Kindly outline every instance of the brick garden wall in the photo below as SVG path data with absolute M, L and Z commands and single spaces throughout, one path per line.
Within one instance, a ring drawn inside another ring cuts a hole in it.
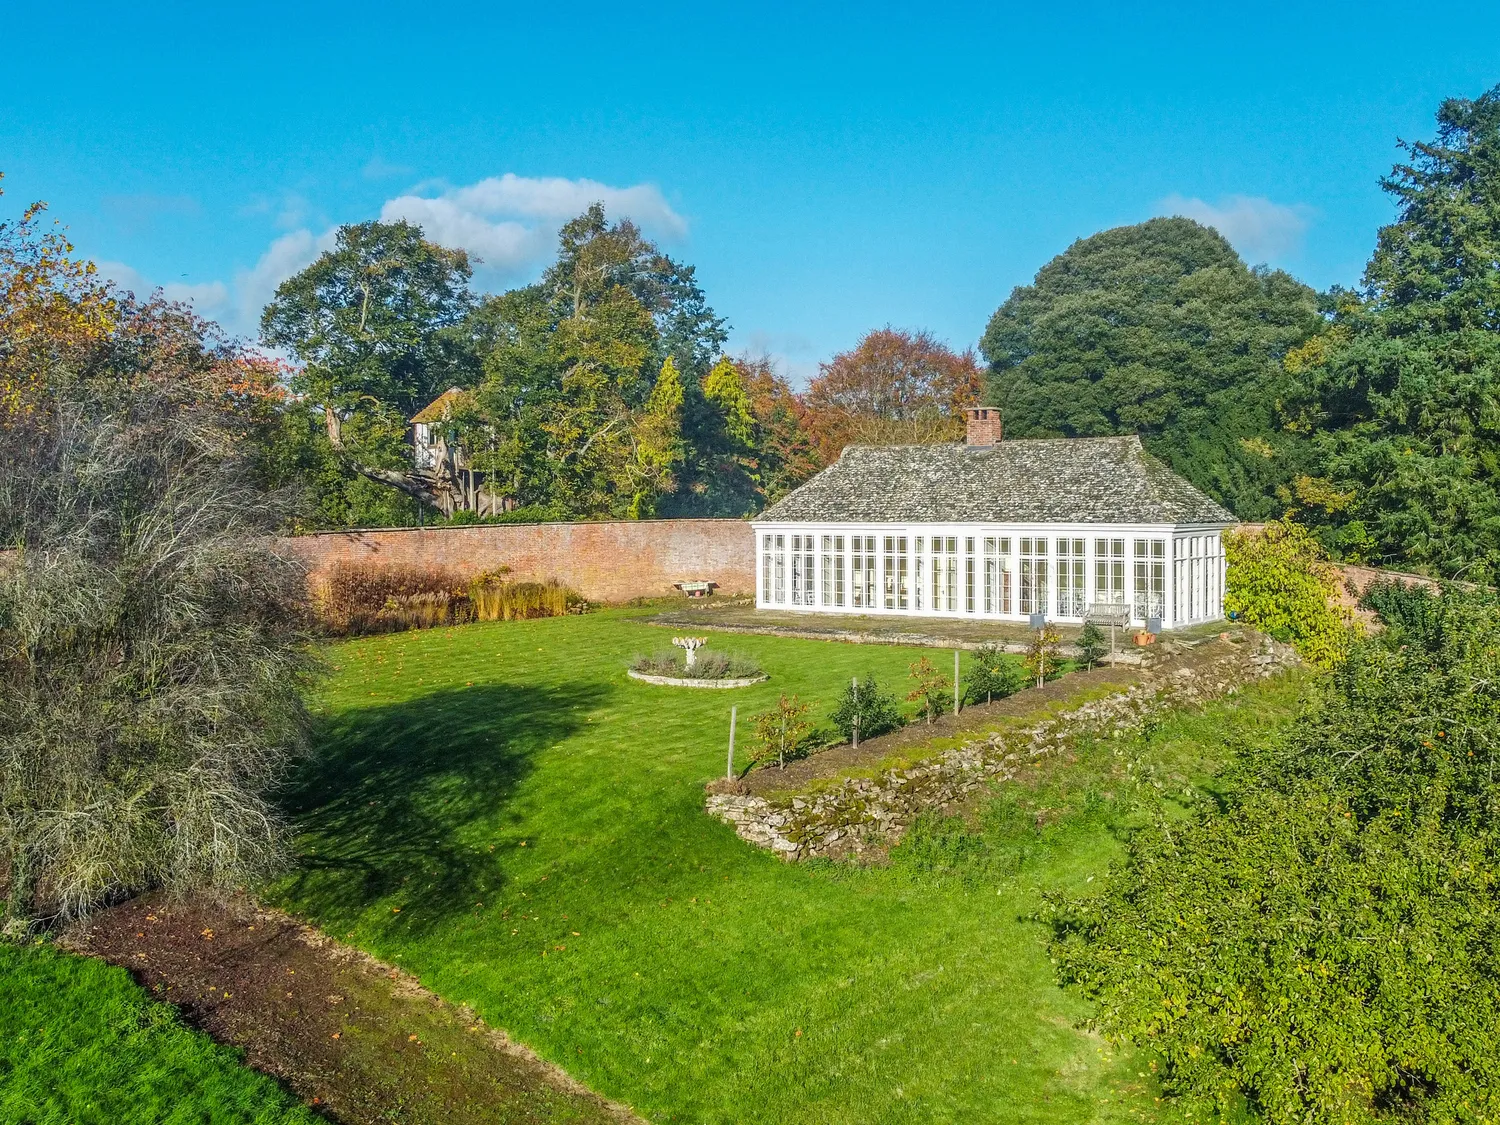
M 512 580 L 558 580 L 594 602 L 614 602 L 673 593 L 673 583 L 685 580 L 710 580 L 719 583 L 719 595 L 754 592 L 754 539 L 748 521 L 727 519 L 682 519 L 387 529 L 319 533 L 282 540 L 285 547 L 308 566 L 311 579 L 339 562 L 451 568 L 467 575 L 509 567 Z

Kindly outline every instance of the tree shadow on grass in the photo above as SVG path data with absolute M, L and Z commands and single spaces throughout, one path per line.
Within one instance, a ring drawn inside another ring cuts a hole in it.
M 354 710 L 327 719 L 314 734 L 315 753 L 289 780 L 279 801 L 299 833 L 294 871 L 274 888 L 273 897 L 333 929 L 354 922 L 374 903 L 393 899 L 390 923 L 406 933 L 425 930 L 471 910 L 504 885 L 503 857 L 515 843 L 506 807 L 537 755 L 577 731 L 606 691 L 601 685 L 577 684 L 550 689 L 504 683 L 437 692 L 404 702 Z

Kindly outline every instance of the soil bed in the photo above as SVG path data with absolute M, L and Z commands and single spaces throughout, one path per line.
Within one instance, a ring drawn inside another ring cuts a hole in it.
M 628 1109 L 606 1101 L 465 1010 L 443 1003 L 406 974 L 336 942 L 285 915 L 255 908 L 243 899 L 225 906 L 148 894 L 98 914 L 65 937 L 69 948 L 128 968 L 153 995 L 176 1004 L 186 1019 L 218 1040 L 244 1049 L 249 1064 L 282 1080 L 302 1101 L 344 1125 L 526 1123 L 640 1122 Z
M 895 618 L 849 614 L 810 614 L 756 609 L 751 603 L 676 607 L 649 619 L 652 624 L 695 630 L 700 629 L 866 643 L 911 645 L 971 649 L 988 642 L 999 642 L 1019 652 L 1032 634 L 1025 624 L 951 619 L 910 617 Z M 1057 628 L 1065 644 L 1080 632 L 1077 627 L 1061 626 Z M 1129 640 L 1121 631 L 1122 649 Z
M 856 769 L 870 767 L 905 750 L 919 748 L 935 740 L 991 729 L 1005 719 L 1032 715 L 1052 704 L 1062 703 L 1093 690 L 1104 691 L 1138 682 L 1142 675 L 1136 667 L 1124 665 L 1068 674 L 1036 688 L 1028 688 L 993 703 L 965 706 L 957 717 L 949 711 L 930 724 L 918 721 L 884 735 L 861 741 L 857 750 L 847 743 L 836 745 L 799 760 L 789 762 L 784 770 L 771 766 L 754 769 L 732 784 L 722 780 L 711 784 L 714 791 L 764 795 L 772 793 L 804 790 L 810 783 Z
M 766 796 L 781 793 L 806 791 L 812 783 L 873 766 L 909 751 L 922 751 L 935 741 L 991 730 L 1008 720 L 1040 715 L 1049 708 L 1081 702 L 1089 696 L 1107 694 L 1139 682 L 1147 676 L 1161 676 L 1176 668 L 1195 665 L 1223 652 L 1217 630 L 1208 642 L 1200 641 L 1189 646 L 1168 642 L 1151 653 L 1149 668 L 1138 664 L 1101 666 L 1086 672 L 1075 672 L 988 704 L 966 706 L 957 716 L 947 712 L 932 723 L 916 722 L 888 734 L 861 741 L 857 750 L 845 742 L 789 763 L 784 770 L 771 766 L 758 768 L 733 781 L 722 779 L 709 783 L 710 792 Z M 1229 631 L 1238 636 L 1243 632 L 1236 627 Z

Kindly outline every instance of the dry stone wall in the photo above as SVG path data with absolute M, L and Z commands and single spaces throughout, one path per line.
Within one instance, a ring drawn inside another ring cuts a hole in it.
M 1293 648 L 1249 632 L 1241 643 L 1217 640 L 1196 659 L 1163 662 L 1139 683 L 1029 725 L 977 739 L 909 767 L 889 769 L 872 778 L 849 778 L 828 791 L 775 798 L 710 791 L 706 811 L 733 826 L 743 839 L 792 861 L 816 856 L 848 856 L 892 845 L 921 812 L 949 805 L 988 783 L 1012 778 L 1040 756 L 1054 754 L 1082 736 L 1118 737 L 1141 726 L 1153 713 L 1212 700 L 1241 685 L 1276 673 L 1299 663 Z

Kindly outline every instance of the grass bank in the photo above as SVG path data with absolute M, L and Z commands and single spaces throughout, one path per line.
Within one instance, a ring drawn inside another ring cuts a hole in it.
M 181 1125 L 314 1125 L 318 1120 L 272 1080 L 243 1066 L 237 1053 L 182 1025 L 171 1006 L 152 1000 L 123 970 L 39 944 L 22 946 L 0 943 L 0 1121 L 45 1125 Z
M 1077 787 L 1059 774 L 999 799 L 1051 801 L 1046 784 L 1071 794 L 1054 815 L 1021 806 L 997 817 L 978 805 L 969 819 L 922 826 L 881 869 L 781 864 L 702 813 L 702 782 L 723 772 L 729 703 L 751 714 L 785 690 L 816 701 L 821 716 L 850 676 L 872 673 L 894 687 L 924 650 L 756 636 L 725 639 L 772 674 L 768 684 L 719 694 L 649 686 L 624 676 L 630 656 L 662 647 L 664 633 L 619 610 L 585 617 L 495 624 L 368 638 L 331 649 L 335 675 L 320 698 L 319 757 L 299 772 L 286 803 L 300 825 L 299 870 L 271 896 L 331 932 L 411 971 L 442 996 L 470 1006 L 598 1090 L 661 1122 L 1115 1122 L 1157 1114 L 1149 1073 L 1076 1028 L 1085 1006 L 1055 986 L 1041 930 L 1027 920 L 1043 887 L 1082 886 L 1118 853 L 1119 835 L 1156 787 L 1127 776 L 1165 751 L 1160 730 L 1121 765 L 1112 744 L 1076 764 Z M 1274 688 L 1183 733 L 1175 750 L 1184 795 L 1200 780 L 1191 763 L 1220 754 L 1224 724 L 1274 724 L 1290 706 L 1289 688 Z

